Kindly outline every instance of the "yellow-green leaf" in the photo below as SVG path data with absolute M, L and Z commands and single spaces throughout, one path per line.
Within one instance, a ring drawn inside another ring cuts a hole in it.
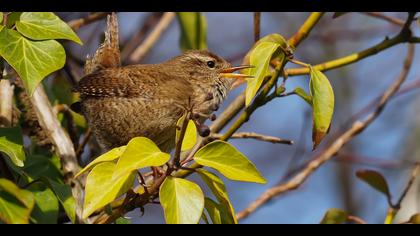
M 215 224 L 222 224 L 222 214 L 220 209 L 220 205 L 211 199 L 206 197 L 205 200 L 205 208 L 207 211 L 214 225 Z
M 3 16 L 4 18 L 3 12 L 0 12 L 0 25 L 3 21 Z
M 29 40 L 16 31 L 4 28 L 4 29 L 0 31 L 0 54 L 17 72 L 23 81 L 28 93 L 32 95 L 32 94 L 40 82 L 48 75 L 64 66 L 66 56 L 65 51 L 61 44 L 54 40 L 36 41 Z
M 119 178 L 112 178 L 116 167 L 116 164 L 112 162 L 104 162 L 95 166 L 92 170 L 87 177 L 85 191 L 85 198 L 83 210 L 83 218 L 86 218 L 90 215 L 95 211 L 103 207 L 117 198 L 126 192 L 132 185 L 134 181 L 135 175 L 131 172 L 127 172 Z
M 202 191 L 198 185 L 194 183 L 184 179 L 171 177 L 169 175 L 165 180 L 160 187 L 159 193 L 160 199 L 161 204 L 164 210 L 165 219 L 168 224 L 194 224 L 198 223 L 202 214 L 204 207 L 204 196 Z
M 360 170 L 356 172 L 356 176 L 363 181 L 378 191 L 386 195 L 386 196 L 390 201 L 391 197 L 391 196 L 387 182 L 381 173 L 378 172 L 373 170 Z
M 226 177 L 233 180 L 251 182 L 262 183 L 266 183 L 266 181 L 262 175 L 258 171 L 253 163 L 248 160 L 245 156 L 234 147 L 228 143 L 223 141 L 217 141 L 210 143 L 200 149 L 196 154 L 194 159 L 198 164 L 216 169 L 217 170 Z
M 181 31 L 180 46 L 183 51 L 187 50 L 196 49 L 207 49 L 206 38 L 206 34 L 207 26 L 205 16 L 198 12 L 178 12 L 177 15 L 178 21 L 180 25 Z
M 250 58 L 250 65 L 254 66 L 254 68 L 249 69 L 248 72 L 249 75 L 253 76 L 253 78 L 248 78 L 247 80 L 246 95 L 246 99 L 245 103 L 247 107 L 248 106 L 260 88 L 263 82 L 265 77 L 270 74 L 269 68 L 269 64 L 272 57 L 274 53 L 279 48 L 280 44 L 271 42 L 262 42 L 255 47 L 252 51 Z
M 182 151 L 185 151 L 191 149 L 195 144 L 197 140 L 197 129 L 194 122 L 191 120 L 189 120 L 184 137 L 181 148 Z M 179 127 L 181 127 L 184 119 L 185 115 L 178 120 L 177 125 Z M 180 132 L 181 131 L 177 129 L 176 132 L 176 143 L 179 138 Z
M 126 149 L 118 161 L 114 174 L 114 178 L 118 178 L 123 175 L 130 172 L 141 168 L 153 166 L 160 166 L 166 163 L 170 159 L 170 155 L 161 151 L 157 145 L 151 140 L 145 137 L 138 137 L 131 139 L 127 145 Z
M 20 128 L 15 127 L 13 128 L 0 128 L 0 152 L 1 152 L 5 153 L 16 166 L 22 167 L 24 166 L 25 156 L 25 151 L 24 153 L 22 134 Z
M 332 208 L 327 211 L 322 220 L 320 223 L 323 224 L 341 224 L 346 222 L 347 220 L 348 215 L 347 212 L 343 211 L 344 210 L 336 209 Z
M 6 223 L 11 224 L 24 224 L 29 223 L 30 214 L 35 204 L 35 200 L 33 194 L 29 191 L 21 189 L 12 182 L 6 179 L 0 179 L 0 220 Z
M 311 67 L 310 72 L 310 89 L 312 98 L 313 110 L 313 149 L 315 149 L 319 144 L 328 132 L 330 127 L 334 111 L 334 93 L 331 85 L 329 81 L 325 75 L 321 72 Z
M 407 223 L 416 224 L 420 224 L 420 213 L 418 213 L 410 217 L 409 222 Z
M 237 224 L 237 218 L 236 220 L 234 209 L 230 201 L 227 193 L 226 188 L 223 182 L 218 176 L 213 173 L 210 172 L 203 169 L 199 169 L 197 172 L 210 189 L 217 199 L 227 210 L 226 214 L 223 215 L 224 219 L 223 220 L 224 222 L 232 224 L 233 223 Z
M 126 148 L 126 146 L 123 146 L 115 148 L 107 152 L 96 158 L 90 163 L 80 171 L 76 174 L 75 178 L 76 178 L 87 171 L 91 169 L 96 165 L 103 162 L 107 162 L 112 161 L 120 157 L 124 152 Z
M 80 39 L 72 29 L 69 25 L 68 25 L 52 12 L 23 12 L 20 16 L 20 20 L 15 23 L 18 31 L 27 37 L 35 40 L 56 39 L 66 39 L 71 40 L 81 45 L 83 44 Z

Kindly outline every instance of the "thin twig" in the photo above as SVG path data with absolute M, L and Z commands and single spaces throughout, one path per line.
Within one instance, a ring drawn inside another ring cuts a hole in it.
M 68 24 L 73 30 L 77 30 L 83 26 L 87 25 L 91 23 L 102 19 L 106 17 L 111 12 L 97 12 L 99 13 L 94 13 L 89 15 L 86 17 L 69 21 Z
M 260 30 L 261 22 L 260 24 L 261 20 L 261 12 L 254 12 L 254 42 L 257 42 L 260 38 Z
M 171 23 L 175 17 L 175 13 L 173 12 L 166 12 L 162 17 L 158 24 L 157 24 L 155 28 L 139 47 L 135 49 L 133 53 L 130 56 L 130 62 L 139 62 L 147 53 L 159 39 L 162 34 L 168 27 Z
M 420 172 L 420 162 L 417 162 L 414 169 L 413 170 L 411 174 L 408 182 L 403 192 L 395 205 L 396 208 L 400 208 L 401 206 L 401 204 L 408 192 L 412 186 L 414 182 L 414 181 L 419 174 Z
M 402 26 L 404 25 L 404 21 L 400 19 L 394 17 L 388 16 L 381 12 L 366 12 L 362 14 L 364 14 L 372 17 L 381 19 L 389 22 L 395 25 Z
M 380 115 L 390 98 L 397 92 L 401 85 L 405 80 L 412 64 L 414 53 L 414 45 L 409 44 L 408 54 L 405 60 L 403 68 L 399 76 L 393 84 L 384 92 L 378 105 L 374 111 L 363 121 L 356 121 L 351 128 L 350 128 L 339 137 L 329 146 L 313 160 L 300 172 L 288 182 L 278 185 L 267 190 L 261 195 L 245 209 L 237 214 L 237 219 L 242 219 L 248 216 L 274 197 L 289 191 L 296 189 L 303 184 L 310 175 L 326 162 L 330 160 L 342 147 L 365 129 Z
M 284 139 L 272 136 L 264 135 L 252 132 L 237 132 L 239 133 L 235 133 L 229 138 L 234 139 L 254 139 L 267 142 L 276 143 L 286 144 L 289 145 L 293 145 L 294 142 L 291 140 Z M 216 133 L 217 134 L 212 134 L 211 137 L 215 139 L 219 139 L 224 135 L 220 134 Z

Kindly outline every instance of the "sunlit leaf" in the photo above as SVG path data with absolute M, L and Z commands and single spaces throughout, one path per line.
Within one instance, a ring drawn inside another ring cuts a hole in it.
M 254 68 L 249 69 L 248 74 L 254 77 L 253 78 L 247 78 L 246 97 L 245 103 L 247 107 L 249 105 L 261 86 L 263 82 L 265 77 L 270 74 L 269 68 L 269 64 L 272 57 L 275 51 L 279 48 L 280 44 L 269 42 L 262 42 L 255 47 L 250 56 L 250 65 L 254 66 Z
M 387 182 L 380 172 L 378 172 L 373 170 L 360 170 L 356 172 L 356 176 L 360 179 L 362 180 L 378 191 L 386 195 L 389 200 L 391 198 L 389 188 Z
M 180 25 L 181 31 L 180 46 L 183 51 L 193 49 L 207 49 L 206 39 L 206 35 L 207 27 L 205 16 L 198 12 L 178 12 L 177 15 L 178 21 Z
M 253 163 L 248 160 L 245 156 L 234 147 L 228 143 L 223 141 L 216 141 L 211 143 L 210 143 L 200 149 L 196 154 L 194 159 L 198 164 L 216 169 L 217 170 L 226 177 L 233 180 L 242 181 L 261 183 L 266 183 L 266 181 L 258 171 Z
M 64 48 L 61 44 L 54 40 L 36 41 L 32 41 L 24 37 L 19 33 L 17 31 L 4 28 L 4 29 L 0 31 L 0 54 L 17 72 L 23 81 L 26 88 L 29 94 L 32 94 L 40 82 L 48 75 L 64 66 L 66 56 Z
M 416 213 L 418 214 L 414 214 L 413 216 L 411 216 L 408 223 L 415 224 L 420 224 L 420 213 Z
M 126 149 L 118 161 L 114 174 L 114 178 L 118 178 L 123 175 L 130 172 L 141 168 L 153 166 L 160 166 L 166 163 L 170 159 L 170 155 L 161 151 L 157 145 L 151 140 L 145 137 L 137 137 L 130 140 L 128 144 Z
M 74 223 L 76 218 L 76 201 L 72 194 L 72 191 L 70 186 L 68 185 L 49 180 L 49 185 L 57 197 L 60 203 L 63 207 L 66 213 L 70 220 Z
M 163 208 L 166 221 L 169 224 L 194 224 L 198 223 L 202 214 L 204 207 L 204 196 L 202 191 L 198 185 L 194 183 L 184 179 L 171 177 L 167 177 L 161 186 L 159 191 L 160 201 Z
M 19 21 L 15 23 L 18 31 L 27 37 L 35 40 L 56 39 L 66 39 L 71 40 L 81 45 L 83 44 L 80 39 L 71 28 L 69 25 L 68 25 L 52 12 L 23 12 L 20 17 Z
M 24 166 L 25 156 L 23 145 L 22 133 L 20 129 L 21 128 L 15 127 L 13 128 L 0 128 L 0 152 L 2 152 L 6 154 L 15 165 L 20 167 Z
M 181 149 L 183 151 L 191 149 L 195 144 L 197 140 L 197 129 L 195 123 L 191 120 L 189 120 L 187 127 L 182 144 Z M 185 115 L 178 120 L 177 125 L 179 127 L 181 127 L 184 119 Z M 179 138 L 180 132 L 181 131 L 177 129 L 176 132 L 176 140 L 180 139 Z
M 346 222 L 348 217 L 348 213 L 342 210 L 331 208 L 333 209 L 329 209 L 324 216 L 324 217 L 321 222 L 321 224 L 341 224 Z
M 59 203 L 57 198 L 54 193 L 51 189 L 46 187 L 42 184 L 35 186 L 37 184 L 32 184 L 29 189 L 33 193 L 35 200 L 35 205 L 32 211 L 31 216 L 31 222 L 38 224 L 56 224 L 58 216 L 59 208 Z M 43 185 L 42 187 L 39 185 Z
M 319 144 L 328 132 L 330 127 L 334 111 L 334 93 L 331 85 L 329 81 L 325 75 L 321 72 L 311 67 L 310 72 L 310 89 L 312 98 L 313 110 L 313 149 L 315 149 Z
M 76 178 L 82 174 L 96 166 L 98 164 L 103 162 L 107 162 L 112 161 L 120 157 L 124 152 L 126 148 L 126 146 L 122 146 L 120 147 L 114 148 L 111 150 L 107 152 L 96 158 L 90 163 L 75 175 L 75 179 Z
M 245 56 L 242 64 L 247 65 L 251 64 L 250 63 L 250 57 L 253 51 L 256 47 L 262 43 L 267 42 L 276 43 L 274 44 L 279 44 L 280 46 L 274 54 L 273 52 L 273 57 L 280 57 L 284 54 L 283 50 L 288 48 L 287 40 L 281 35 L 279 34 L 270 34 L 265 36 L 258 40 L 248 52 Z M 246 72 L 250 70 L 249 69 L 245 69 L 244 68 L 243 73 L 248 73 Z
M 3 12 L 0 12 L 0 25 L 3 21 L 3 16 L 4 18 Z
M 311 106 L 312 106 L 312 99 L 311 95 L 307 94 L 302 88 L 298 87 L 299 88 L 294 89 L 294 92 L 306 102 Z
M 222 180 L 216 175 L 210 172 L 203 169 L 199 169 L 197 172 L 210 189 L 220 203 L 221 204 L 227 209 L 227 214 L 222 215 L 224 216 L 223 222 L 232 224 L 233 223 L 237 224 L 237 218 L 236 220 L 234 209 L 230 201 L 227 193 L 226 188 Z
M 132 185 L 134 181 L 135 176 L 132 172 L 128 172 L 124 175 L 119 178 L 114 178 L 112 177 L 116 167 L 116 164 L 112 162 L 104 162 L 95 166 L 91 171 L 87 177 L 85 191 L 85 198 L 83 210 L 83 218 L 86 218 L 90 215 L 95 211 L 103 207 L 117 198 L 126 192 Z
M 29 222 L 29 218 L 35 202 L 33 194 L 29 191 L 18 188 L 14 183 L 6 179 L 0 179 L 0 221 L 10 224 L 24 224 Z

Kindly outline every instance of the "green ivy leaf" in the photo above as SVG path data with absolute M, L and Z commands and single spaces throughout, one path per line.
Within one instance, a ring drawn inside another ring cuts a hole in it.
M 221 220 L 225 223 L 234 224 L 232 223 L 237 224 L 237 218 L 236 220 L 234 209 L 230 201 L 227 193 L 226 188 L 223 182 L 218 176 L 213 173 L 210 172 L 203 169 L 199 169 L 197 172 L 210 189 L 217 199 L 227 210 L 226 214 L 223 215 L 223 220 Z
M 0 30 L 0 54 L 17 72 L 23 81 L 26 89 L 31 96 L 32 94 L 40 82 L 48 75 L 64 66 L 66 56 L 65 51 L 61 44 L 54 40 L 38 41 L 32 41 L 24 37 L 16 31 L 4 28 L 6 29 Z
M 211 143 L 210 143 L 200 149 L 196 154 L 194 159 L 198 164 L 216 169 L 217 170 L 226 177 L 232 180 L 251 182 L 260 183 L 266 183 L 266 181 L 258 171 L 253 163 L 248 160 L 245 156 L 234 147 L 228 143 L 223 141 L 216 141 Z
M 76 201 L 73 196 L 72 193 L 71 187 L 68 185 L 50 180 L 48 180 L 49 185 L 58 199 L 61 205 L 63 206 L 64 210 L 71 221 L 71 222 L 75 223 L 76 217 Z
M 25 224 L 29 222 L 29 218 L 35 202 L 33 194 L 29 191 L 20 189 L 12 182 L 6 179 L 0 179 L 0 220 L 6 223 L 11 224 Z
M 333 209 L 329 209 L 324 216 L 324 217 L 321 222 L 321 224 L 341 224 L 346 222 L 348 217 L 348 213 L 342 210 L 331 208 Z
M 280 46 L 280 44 L 271 42 L 262 42 L 255 47 L 252 51 L 250 58 L 250 65 L 254 66 L 254 68 L 248 69 L 247 75 L 248 74 L 254 77 L 252 78 L 248 78 L 247 80 L 246 95 L 246 99 L 245 103 L 247 107 L 248 106 L 257 93 L 261 86 L 263 82 L 265 77 L 270 74 L 269 67 L 270 61 L 273 55 Z
M 31 222 L 38 224 L 56 224 L 58 216 L 59 209 L 59 205 L 58 200 L 54 193 L 51 189 L 46 187 L 41 183 L 37 185 L 42 185 L 44 186 L 34 186 L 38 184 L 31 185 L 29 189 L 33 194 L 35 199 L 35 205 L 32 211 L 31 216 Z
M 180 46 L 182 51 L 193 49 L 207 49 L 206 38 L 206 34 L 207 26 L 205 16 L 198 12 L 178 12 L 177 15 L 178 21 L 180 25 L 181 31 Z
M 19 20 L 22 13 L 23 12 L 12 12 L 7 15 L 7 28 L 9 28 L 9 29 L 13 27 L 14 24 L 15 26 L 15 22 Z
M 17 127 L 13 127 L 15 128 L 0 128 L 0 152 L 1 152 L 5 153 L 16 166 L 23 167 L 25 159 L 26 159 L 24 150 L 23 145 L 23 141 L 22 136 L 21 129 Z
M 182 142 L 181 150 L 184 151 L 191 149 L 195 144 L 197 140 L 197 129 L 195 123 L 191 120 L 189 120 L 186 131 L 184 137 L 183 144 Z M 179 127 L 181 127 L 183 122 L 183 120 L 185 117 L 185 115 L 178 120 L 177 125 Z M 176 140 L 180 139 L 179 138 L 180 132 L 181 131 L 177 129 L 176 132 Z
M 169 176 L 165 180 L 160 187 L 159 193 L 160 199 L 161 204 L 164 210 L 165 219 L 168 224 L 194 224 L 198 223 L 202 214 L 204 207 L 204 196 L 202 191 L 198 185 L 194 183 L 184 179 L 176 178 Z
M 4 18 L 3 12 L 0 12 L 0 25 L 3 21 L 3 17 Z
M 82 174 L 96 166 L 97 164 L 105 162 L 109 162 L 121 157 L 120 156 L 125 152 L 126 146 L 122 146 L 120 147 L 114 148 L 111 150 L 107 152 L 96 158 L 90 163 L 80 171 L 76 174 L 74 178 L 76 178 Z
M 59 166 L 54 163 L 57 156 L 50 157 L 42 155 L 30 155 L 25 162 L 24 172 L 26 173 L 25 177 L 27 177 L 26 181 L 31 182 L 42 177 L 44 177 L 56 181 L 61 181 L 63 177 Z
M 385 194 L 389 201 L 391 198 L 391 196 L 387 182 L 380 172 L 379 174 L 379 172 L 372 170 L 360 170 L 356 172 L 356 176 L 363 181 L 378 191 L 384 194 Z
M 23 12 L 20 17 L 20 20 L 15 23 L 18 31 L 22 34 L 27 37 L 35 40 L 58 39 L 66 39 L 71 40 L 83 46 L 83 44 L 80 39 L 71 28 L 69 25 L 68 25 L 52 12 Z
M 312 137 L 313 141 L 313 149 L 315 149 L 319 144 L 328 132 L 330 127 L 334 111 L 334 93 L 331 85 L 329 81 L 325 75 L 321 72 L 311 67 L 310 72 L 310 89 L 312 98 L 313 110 L 313 133 Z
M 141 168 L 153 166 L 160 166 L 166 163 L 170 159 L 170 155 L 167 153 L 161 152 L 158 146 L 151 140 L 145 137 L 137 137 L 130 140 L 128 144 L 126 149 L 118 161 L 113 178 L 119 178 L 127 173 L 134 171 Z
M 294 89 L 294 92 L 312 107 L 312 99 L 311 95 L 307 94 L 302 88 L 298 87 L 299 88 Z
M 95 211 L 103 207 L 115 199 L 123 194 L 129 189 L 130 189 L 134 181 L 135 176 L 132 172 L 128 172 L 123 176 L 117 179 L 112 177 L 114 173 L 116 168 L 116 164 L 112 162 L 104 162 L 95 166 L 92 170 L 87 177 L 85 191 L 85 198 L 82 218 L 86 218 L 90 215 Z
M 412 216 L 410 218 L 408 222 L 408 223 L 415 224 L 420 224 L 420 213 L 416 213 L 418 214 L 415 214 Z

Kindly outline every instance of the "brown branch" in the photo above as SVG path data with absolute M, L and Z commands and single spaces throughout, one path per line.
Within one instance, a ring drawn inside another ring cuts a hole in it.
M 261 20 L 261 12 L 254 12 L 254 42 L 257 42 L 260 38 L 260 30 L 261 26 L 260 28 L 261 22 L 260 24 Z
M 65 179 L 72 187 L 72 191 L 73 195 L 76 200 L 76 215 L 79 223 L 81 222 L 83 198 L 83 188 L 79 180 L 71 178 L 81 169 L 78 165 L 76 155 L 73 144 L 65 130 L 61 126 L 46 95 L 41 83 L 34 92 L 30 100 L 37 116 L 40 125 L 54 145 L 56 153 L 61 159 Z
M 97 12 L 99 13 L 94 13 L 87 16 L 88 17 L 73 20 L 69 21 L 68 24 L 73 30 L 77 30 L 82 27 L 91 23 L 102 19 L 106 17 L 110 12 Z
M 329 160 L 347 143 L 364 130 L 380 115 L 388 101 L 398 90 L 406 78 L 413 61 L 414 51 L 414 45 L 409 44 L 408 54 L 404 62 L 403 68 L 399 76 L 396 80 L 383 94 L 377 107 L 365 120 L 354 122 L 353 126 L 345 132 L 305 167 L 302 171 L 297 174 L 289 181 L 278 185 L 267 190 L 261 195 L 245 209 L 237 214 L 237 219 L 242 219 L 248 216 L 264 204 L 273 198 L 288 191 L 296 189 L 304 183 L 309 176 L 313 173 L 322 165 Z
M 234 139 L 254 139 L 266 142 L 277 143 L 285 144 L 289 145 L 293 145 L 294 142 L 291 140 L 284 139 L 272 136 L 264 135 L 252 132 L 237 132 L 239 133 L 235 133 L 229 138 Z M 219 139 L 224 135 L 216 133 L 211 135 L 211 138 L 218 139 Z
M 394 17 L 388 16 L 381 12 L 366 12 L 362 14 L 364 14 L 375 18 L 381 19 L 387 21 L 392 24 L 400 26 L 403 26 L 405 22 L 402 20 Z
M 133 53 L 131 54 L 129 58 L 131 63 L 137 62 L 144 58 L 144 57 L 158 40 L 162 34 L 168 27 L 171 23 L 175 17 L 175 13 L 173 12 L 166 12 L 162 17 L 158 24 L 157 24 L 155 28 L 139 47 L 135 49 Z

